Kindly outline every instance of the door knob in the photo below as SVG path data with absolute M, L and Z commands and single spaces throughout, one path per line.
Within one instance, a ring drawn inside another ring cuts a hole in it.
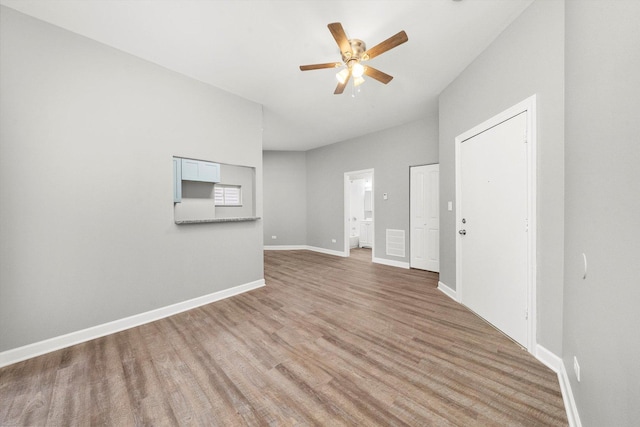
M 460 230 L 459 229 L 459 234 L 462 235 L 466 235 L 466 230 L 464 229 Z

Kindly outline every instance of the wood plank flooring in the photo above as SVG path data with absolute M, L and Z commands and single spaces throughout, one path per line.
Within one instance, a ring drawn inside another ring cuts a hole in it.
M 170 425 L 275 426 L 306 425 L 337 426 L 387 426 L 568 425 L 556 375 L 511 341 L 436 289 L 438 276 L 434 273 L 372 264 L 370 250 L 353 250 L 350 259 L 304 251 L 266 251 L 265 256 L 266 287 L 145 325 L 22 362 L 0 369 L 0 426 Z

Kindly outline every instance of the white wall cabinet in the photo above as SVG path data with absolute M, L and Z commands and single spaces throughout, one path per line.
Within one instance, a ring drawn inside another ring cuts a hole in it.
M 371 247 L 373 242 L 373 235 L 372 237 L 373 232 L 372 221 L 361 221 L 360 226 L 359 247 Z
M 220 183 L 220 164 L 211 162 L 173 157 L 173 199 L 174 203 L 178 203 L 182 202 L 182 180 L 215 183 Z
M 181 161 L 181 179 L 184 180 L 206 182 L 215 183 L 220 182 L 220 164 L 198 160 L 186 159 L 182 158 Z

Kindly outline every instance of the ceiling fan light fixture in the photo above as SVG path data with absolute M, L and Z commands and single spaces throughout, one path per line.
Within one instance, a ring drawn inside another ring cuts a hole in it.
M 354 88 L 360 85 L 364 82 L 363 74 L 381 83 L 388 84 L 394 77 L 369 66 L 363 66 L 360 62 L 370 60 L 408 41 L 408 38 L 405 31 L 401 31 L 369 49 L 366 48 L 366 44 L 361 39 L 350 39 L 347 37 L 343 27 L 339 22 L 329 23 L 328 27 L 340 50 L 342 58 L 342 63 L 337 62 L 306 65 L 301 65 L 299 70 L 304 71 L 340 67 L 344 64 L 346 68 L 339 71 L 335 76 L 339 82 L 334 92 L 335 96 L 343 93 L 346 86 L 353 75 Z
M 364 73 L 364 66 L 358 62 L 356 62 L 352 67 L 352 75 L 356 78 L 361 78 Z
M 345 68 L 344 68 L 336 74 L 336 79 L 341 83 L 339 84 L 344 84 L 346 81 L 349 75 L 349 69 Z

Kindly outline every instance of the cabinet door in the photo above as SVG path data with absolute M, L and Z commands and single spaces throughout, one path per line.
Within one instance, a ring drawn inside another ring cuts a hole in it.
M 208 182 L 214 182 L 212 183 L 220 182 L 220 165 L 216 163 L 206 162 L 201 162 L 200 168 L 199 172 L 200 172 L 201 181 Z
M 367 245 L 368 247 L 371 243 L 371 223 L 366 222 L 362 222 L 360 226 L 360 242 L 361 246 Z
M 216 163 L 187 159 L 182 159 L 182 180 L 198 181 L 205 182 L 211 182 L 215 183 L 220 181 L 220 165 Z

